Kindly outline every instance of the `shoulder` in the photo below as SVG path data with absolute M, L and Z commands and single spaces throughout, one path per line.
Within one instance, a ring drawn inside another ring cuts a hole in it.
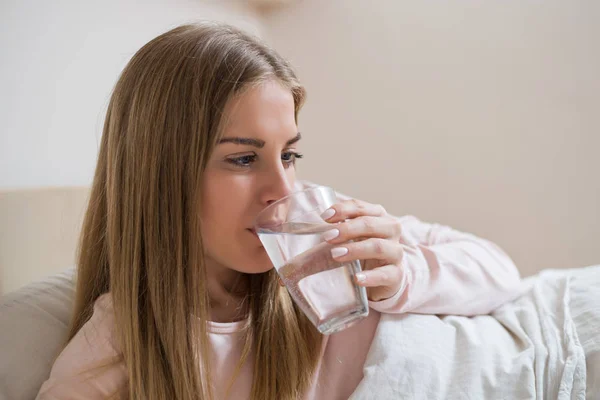
M 121 347 L 118 342 L 115 321 L 115 317 L 113 308 L 112 297 L 110 293 L 105 293 L 98 298 L 94 304 L 94 310 L 92 316 L 82 327 L 67 345 L 58 358 L 53 369 L 53 373 L 60 373 L 65 366 L 69 370 L 98 361 L 110 357 L 119 355 L 121 352 Z
M 81 388 L 86 388 L 83 390 L 117 388 L 121 387 L 126 380 L 126 372 L 116 330 L 112 299 L 110 292 L 100 296 L 94 303 L 94 311 L 91 318 L 87 321 L 59 355 L 52 368 L 49 379 L 44 383 L 39 394 L 53 392 L 66 388 L 74 392 Z
M 102 348 L 108 346 L 113 352 L 120 352 L 120 346 L 118 345 L 114 311 L 112 297 L 111 293 L 106 293 L 97 298 L 94 304 L 93 313 L 91 317 L 82 327 L 69 344 L 78 345 L 84 344 L 88 347 L 93 348 Z

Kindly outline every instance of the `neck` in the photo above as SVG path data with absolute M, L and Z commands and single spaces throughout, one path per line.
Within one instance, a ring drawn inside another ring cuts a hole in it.
M 247 295 L 248 285 L 248 276 L 240 272 L 221 266 L 216 265 L 213 261 L 207 264 L 207 283 L 210 306 L 210 319 L 215 322 L 231 322 L 238 321 L 245 318 L 247 313 L 247 304 L 245 301 Z

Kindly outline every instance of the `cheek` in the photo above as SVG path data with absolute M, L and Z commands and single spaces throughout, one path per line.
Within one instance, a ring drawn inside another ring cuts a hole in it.
M 215 229 L 222 230 L 230 230 L 241 222 L 250 200 L 250 179 L 238 179 L 241 177 L 232 177 L 222 174 L 207 174 L 202 189 L 202 205 L 201 214 L 203 225 L 211 226 L 213 231 Z
M 257 238 L 245 230 L 251 226 L 257 210 L 255 204 L 259 195 L 256 190 L 264 185 L 261 175 L 221 173 L 217 172 L 205 173 L 202 190 L 202 206 L 201 213 L 203 242 L 207 256 L 219 264 L 238 271 L 248 273 L 257 273 L 264 272 L 272 268 L 272 264 Z M 289 184 L 293 187 L 295 180 L 295 170 L 292 166 L 286 172 Z
M 249 213 L 252 203 L 253 189 L 252 177 L 248 175 L 230 175 L 232 174 L 216 173 L 205 173 L 203 182 L 201 199 L 202 238 L 207 256 L 213 259 L 218 263 L 230 268 L 235 268 L 240 263 L 242 255 L 247 253 L 249 244 L 253 238 L 250 233 L 246 231 L 252 217 Z

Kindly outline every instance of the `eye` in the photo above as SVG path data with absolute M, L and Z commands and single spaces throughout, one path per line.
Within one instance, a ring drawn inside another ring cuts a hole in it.
M 301 159 L 303 156 L 302 154 L 295 152 L 293 152 L 289 151 L 291 152 L 286 152 L 282 153 L 282 157 L 281 155 L 282 160 L 286 166 L 294 165 L 297 159 Z
M 254 155 L 246 155 L 238 157 L 225 159 L 227 162 L 235 166 L 235 167 L 244 168 L 251 166 L 251 164 L 255 162 L 257 157 L 257 156 L 253 154 Z

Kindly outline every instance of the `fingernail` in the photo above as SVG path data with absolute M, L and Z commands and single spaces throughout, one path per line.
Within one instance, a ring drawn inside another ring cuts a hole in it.
M 323 240 L 328 241 L 333 239 L 339 236 L 339 232 L 340 233 L 338 229 L 333 229 L 326 231 L 322 236 Z
M 356 277 L 357 282 L 364 282 L 366 279 L 366 275 L 363 273 L 358 273 L 355 275 Z
M 331 254 L 333 258 L 338 258 L 347 254 L 348 253 L 348 249 L 344 247 L 337 247 L 332 249 L 331 250 Z
M 327 220 L 334 216 L 336 212 L 335 209 L 331 208 L 330 208 L 321 214 L 321 218 L 324 220 Z

